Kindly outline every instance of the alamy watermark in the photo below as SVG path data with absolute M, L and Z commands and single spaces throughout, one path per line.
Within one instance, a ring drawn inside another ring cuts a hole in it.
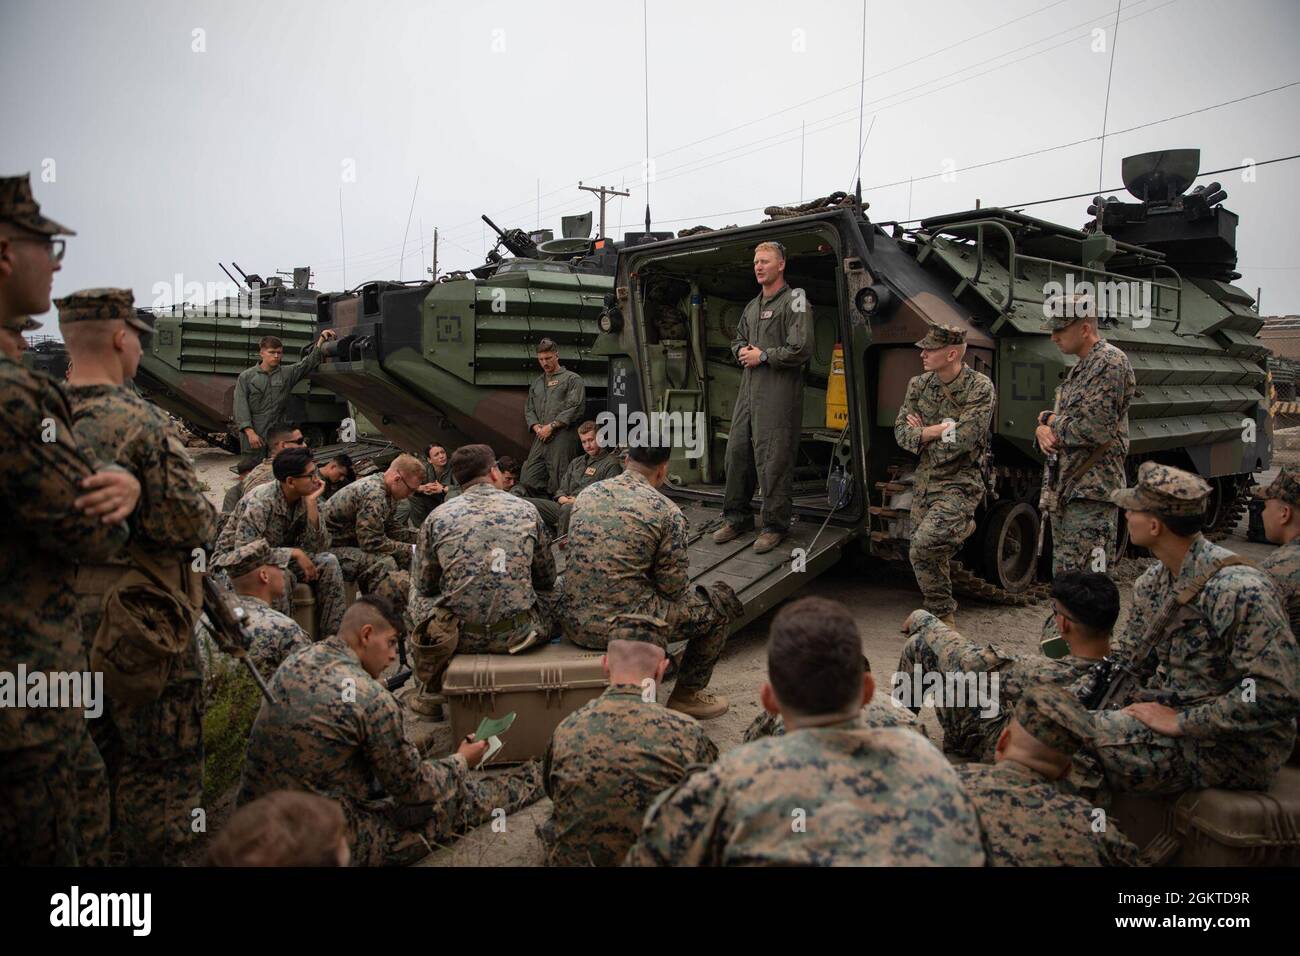
M 1066 274 L 1066 282 L 1050 281 L 1043 285 L 1043 313 L 1045 318 L 1088 318 L 1130 320 L 1133 329 L 1143 329 L 1151 324 L 1153 301 L 1153 284 L 1148 280 L 1117 281 L 1113 280 L 1075 282 L 1073 274 Z
M 16 671 L 0 671 L 0 708 L 84 708 L 86 719 L 98 718 L 103 712 L 103 672 L 28 671 L 25 664 L 19 662 Z
M 999 694 L 1000 676 L 997 672 L 950 671 L 946 672 L 924 671 L 918 662 L 911 672 L 901 671 L 893 673 L 891 697 L 895 706 L 918 710 L 921 706 L 952 708 L 978 708 L 980 716 L 986 718 L 996 717 L 1000 712 Z
M 248 290 L 233 282 L 212 282 L 185 281 L 182 274 L 176 272 L 170 282 L 164 281 L 155 282 L 151 289 L 152 299 L 151 308 L 155 311 L 164 311 L 178 306 L 204 317 L 227 318 L 238 318 L 242 328 L 256 328 L 260 324 L 262 284 L 252 280 Z
M 629 411 L 621 406 L 617 413 L 605 411 L 596 416 L 599 443 L 606 448 L 655 447 L 685 448 L 687 459 L 703 457 L 707 435 L 707 417 L 702 413 Z

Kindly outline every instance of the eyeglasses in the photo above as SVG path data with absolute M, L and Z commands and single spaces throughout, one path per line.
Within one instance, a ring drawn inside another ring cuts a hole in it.
M 29 237 L 9 237 L 6 241 L 15 242 L 28 242 L 46 245 L 51 263 L 60 263 L 65 253 L 66 240 Z
M 1054 608 L 1053 608 L 1046 619 L 1045 624 L 1054 620 L 1057 615 L 1073 623 L 1077 624 L 1081 623 L 1077 619 L 1064 611 Z
M 417 493 L 419 490 L 419 484 L 412 485 L 405 475 L 398 471 L 398 477 L 408 489 L 413 493 Z

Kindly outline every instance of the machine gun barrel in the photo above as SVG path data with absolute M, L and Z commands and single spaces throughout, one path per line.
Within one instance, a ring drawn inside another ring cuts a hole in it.
M 504 239 L 506 235 L 505 231 L 499 227 L 484 213 L 481 218 L 498 236 Z

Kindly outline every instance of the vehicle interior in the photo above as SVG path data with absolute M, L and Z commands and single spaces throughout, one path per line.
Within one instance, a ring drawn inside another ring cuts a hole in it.
M 752 268 L 756 237 L 720 242 L 697 251 L 668 253 L 636 265 L 636 290 L 651 382 L 646 410 L 670 413 L 667 422 L 703 413 L 708 427 L 701 457 L 690 458 L 684 449 L 675 449 L 669 476 L 676 489 L 690 496 L 722 498 L 725 484 L 725 452 L 742 371 L 729 349 L 744 308 L 759 291 Z M 794 477 L 796 510 L 823 514 L 829 510 L 827 484 L 833 470 L 852 475 L 851 443 L 845 429 L 848 411 L 836 402 L 828 417 L 827 393 L 834 346 L 841 341 L 840 318 L 843 312 L 837 233 L 823 227 L 777 237 L 787 249 L 786 284 L 805 291 L 813 314 L 814 346 L 811 360 L 804 370 L 802 432 Z

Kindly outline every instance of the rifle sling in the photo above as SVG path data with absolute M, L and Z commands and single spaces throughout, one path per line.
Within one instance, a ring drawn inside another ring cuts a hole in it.
M 1207 571 L 1195 578 L 1179 591 L 1171 595 L 1149 626 L 1130 661 L 1111 682 L 1101 699 L 1098 709 L 1104 709 L 1120 687 L 1125 683 L 1125 676 L 1134 676 L 1142 667 L 1164 635 L 1177 610 L 1193 601 L 1212 577 L 1227 567 L 1244 565 L 1253 566 L 1252 562 L 1238 555 L 1230 555 L 1224 558 L 1217 559 Z

